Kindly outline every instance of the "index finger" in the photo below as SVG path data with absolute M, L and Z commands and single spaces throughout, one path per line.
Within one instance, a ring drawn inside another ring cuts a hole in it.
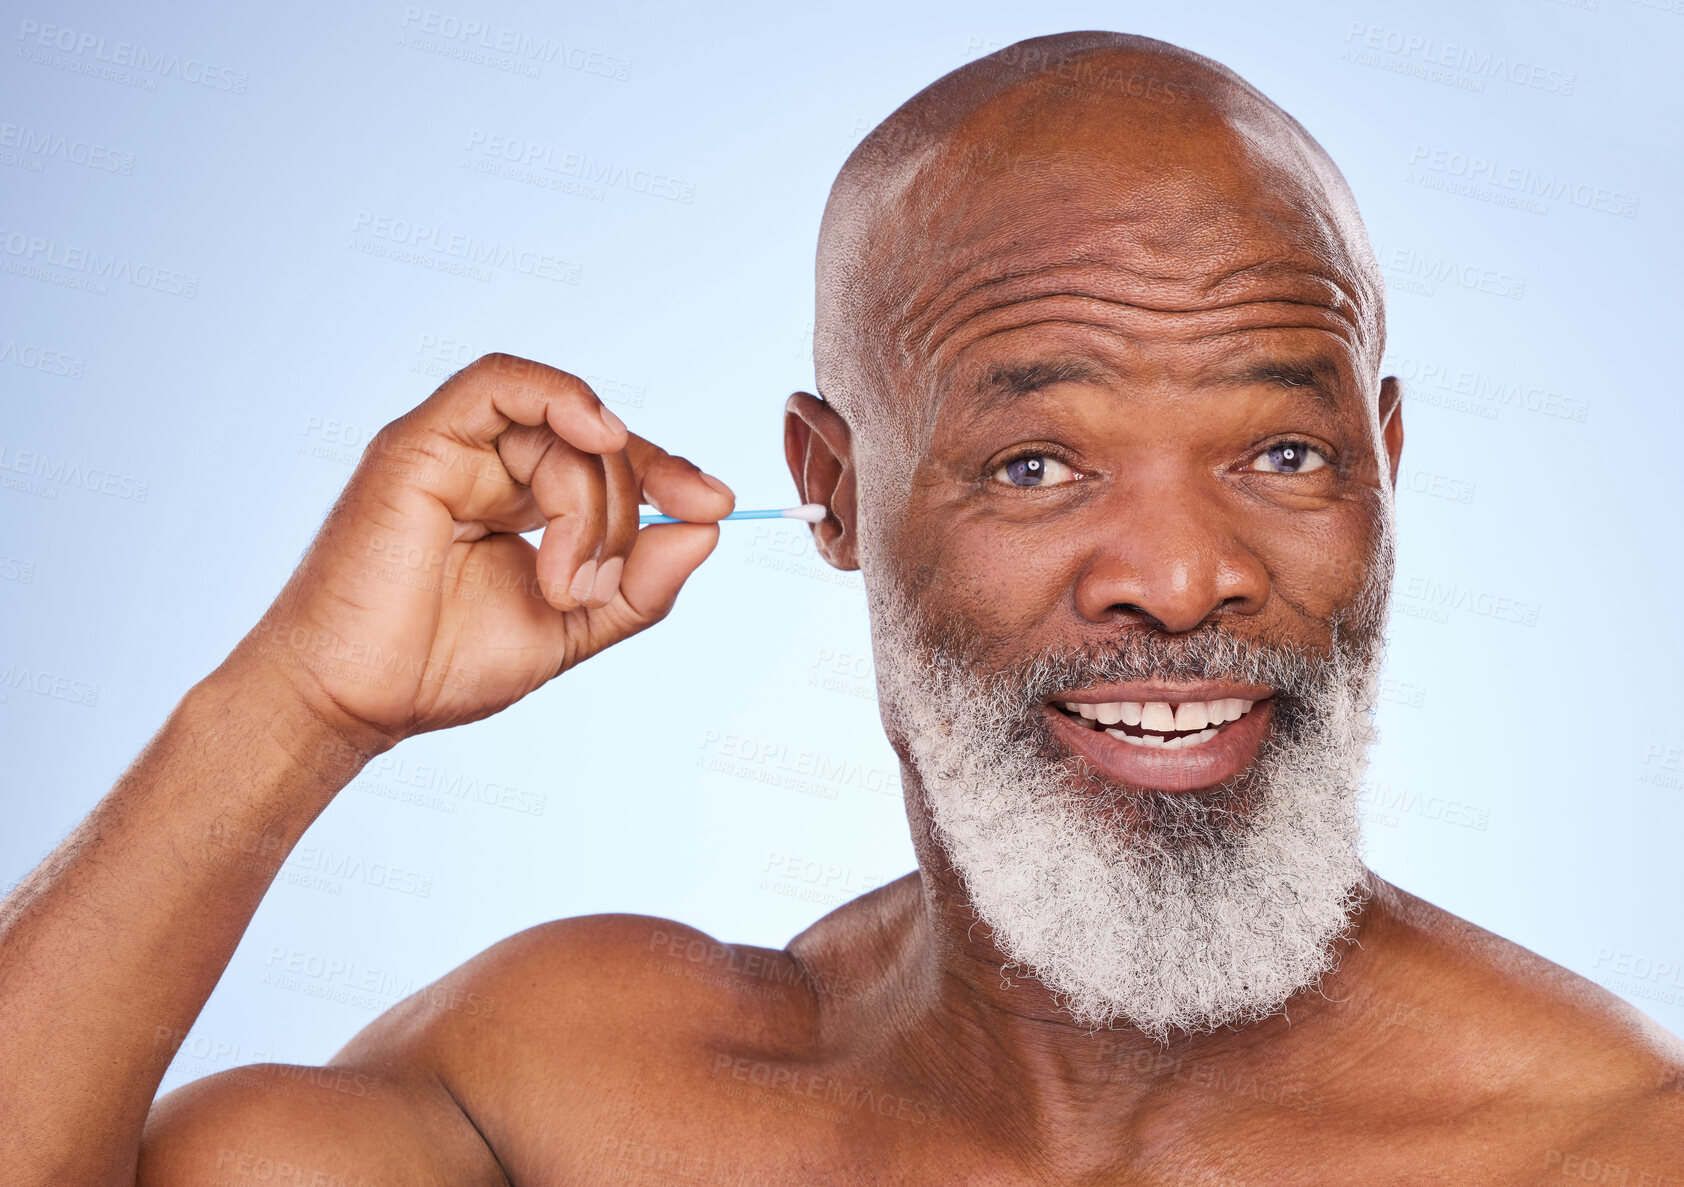
M 720 480 L 702 471 L 687 459 L 671 454 L 635 434 L 627 433 L 625 449 L 638 487 L 645 501 L 663 513 L 688 522 L 709 523 L 717 521 L 730 513 L 735 503 L 734 493 Z
M 414 426 L 452 435 L 463 445 L 490 447 L 512 423 L 530 426 L 546 425 L 566 442 L 583 452 L 602 455 L 625 448 L 627 435 L 624 423 L 603 405 L 596 393 L 579 377 L 535 361 L 505 354 L 486 354 L 458 372 L 412 413 Z

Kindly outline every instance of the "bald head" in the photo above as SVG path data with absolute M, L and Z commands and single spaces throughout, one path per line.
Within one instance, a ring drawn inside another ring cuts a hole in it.
M 1148 341 L 1198 340 L 1270 325 L 1269 309 L 1292 306 L 1346 341 L 1375 381 L 1384 339 L 1383 292 L 1370 247 L 1349 189 L 1326 153 L 1295 120 L 1224 66 L 1167 43 L 1110 32 L 1076 32 L 1023 41 L 956 70 L 916 95 L 867 136 L 847 161 L 833 186 L 819 237 L 815 355 L 820 393 L 859 431 L 869 431 L 882 411 L 916 435 L 968 347 L 1033 306 L 1044 321 L 1076 320 L 1104 304 L 1107 330 Z

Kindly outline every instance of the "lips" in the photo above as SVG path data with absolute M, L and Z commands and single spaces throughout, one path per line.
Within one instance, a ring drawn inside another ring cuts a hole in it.
M 1116 781 L 1143 789 L 1181 792 L 1213 787 L 1245 771 L 1253 762 L 1274 713 L 1269 689 L 1236 685 L 1203 685 L 1193 688 L 1118 686 L 1063 695 L 1045 707 L 1056 737 Z

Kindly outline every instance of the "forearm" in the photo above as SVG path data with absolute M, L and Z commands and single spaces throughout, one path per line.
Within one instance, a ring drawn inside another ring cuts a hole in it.
M 130 1177 L 146 1112 L 176 1047 L 218 980 L 281 862 L 316 816 L 365 761 L 278 683 L 226 666 L 186 695 L 154 739 L 78 828 L 0 906 L 0 1148 L 0 1178 L 9 1184 L 125 1182 Z

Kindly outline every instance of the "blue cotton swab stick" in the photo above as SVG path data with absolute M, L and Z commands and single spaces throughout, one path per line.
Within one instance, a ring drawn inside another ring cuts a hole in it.
M 723 520 L 794 519 L 813 524 L 822 521 L 827 514 L 825 505 L 811 503 L 783 509 L 765 509 L 737 511 L 725 516 Z M 673 516 L 657 513 L 639 515 L 639 525 L 687 522 Z

